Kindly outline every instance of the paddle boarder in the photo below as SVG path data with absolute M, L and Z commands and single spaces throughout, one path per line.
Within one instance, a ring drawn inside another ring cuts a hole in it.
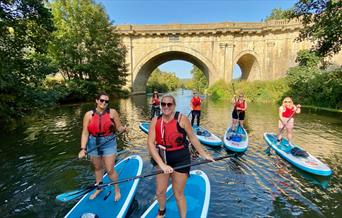
M 279 132 L 277 136 L 278 140 L 277 141 L 279 145 L 282 138 L 282 135 L 281 135 L 284 129 L 286 129 L 287 135 L 287 139 L 289 144 L 292 145 L 292 141 L 294 122 L 294 115 L 301 112 L 301 106 L 300 104 L 294 105 L 293 100 L 289 97 L 285 97 L 282 102 L 282 104 L 279 108 L 279 120 L 278 122 Z
M 193 90 L 193 96 L 190 102 L 191 112 L 191 126 L 195 125 L 194 124 L 195 119 L 197 119 L 197 125 L 199 128 L 200 124 L 201 108 L 201 103 L 202 101 L 198 94 L 196 90 Z
M 114 168 L 115 160 L 117 152 L 117 142 L 114 133 L 115 131 L 122 132 L 129 130 L 121 124 L 118 112 L 114 109 L 108 107 L 109 101 L 109 96 L 105 93 L 100 93 L 96 98 L 96 108 L 85 113 L 83 120 L 83 128 L 81 138 L 81 147 L 78 157 L 82 158 L 89 155 L 95 170 L 96 184 L 101 184 L 103 176 L 103 164 L 108 175 L 112 181 L 117 181 L 118 176 Z M 116 183 L 115 188 L 115 193 L 114 197 L 115 201 L 119 200 L 121 196 L 119 187 Z M 89 198 L 92 200 L 102 191 L 99 187 Z M 95 149 L 97 145 L 102 145 Z M 87 149 L 91 152 L 86 153 Z
M 151 100 L 150 105 L 151 103 L 151 116 L 150 120 L 151 119 L 155 116 L 159 116 L 160 114 L 160 101 L 158 91 L 154 90 Z
M 161 104 L 162 114 L 158 117 L 153 118 L 150 125 L 148 136 L 148 149 L 150 154 L 158 167 L 165 172 L 156 176 L 156 195 L 159 205 L 157 217 L 164 217 L 166 210 L 166 192 L 169 178 L 171 177 L 172 181 L 174 195 L 176 200 L 180 216 L 180 217 L 185 218 L 186 216 L 187 207 L 186 200 L 184 196 L 184 188 L 189 175 L 190 167 L 173 170 L 174 167 L 190 164 L 191 160 L 188 145 L 186 138 L 187 137 L 201 156 L 207 160 L 214 161 L 214 160 L 210 155 L 205 152 L 202 146 L 193 132 L 188 118 L 180 113 L 175 111 L 176 103 L 175 98 L 171 95 L 164 95 L 161 99 Z
M 247 109 L 247 103 L 244 97 L 244 93 L 240 93 L 238 99 L 235 94 L 232 101 L 232 102 L 234 109 L 232 113 L 232 131 L 236 131 L 237 129 L 238 124 L 243 128 L 244 128 L 243 124 L 245 116 L 245 112 Z

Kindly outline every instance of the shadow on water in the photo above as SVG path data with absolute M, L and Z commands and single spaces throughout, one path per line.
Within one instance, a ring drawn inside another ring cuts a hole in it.
M 299 170 L 275 154 L 269 156 L 263 151 L 268 147 L 262 137 L 265 131 L 277 131 L 277 105 L 250 103 L 246 116 L 245 126 L 249 134 L 249 147 L 246 153 L 236 158 L 231 158 L 213 163 L 196 166 L 191 169 L 202 169 L 208 176 L 211 183 L 211 199 L 208 217 L 340 217 L 341 211 L 342 150 L 340 146 L 342 142 L 342 121 L 338 116 L 304 109 L 296 118 L 294 133 L 295 142 L 331 167 L 335 173 L 329 178 L 318 177 Z M 62 217 L 75 205 L 75 201 L 64 203 L 56 202 L 55 196 L 64 192 L 86 186 L 94 182 L 94 177 L 90 162 L 86 160 L 73 160 L 78 155 L 83 115 L 94 106 L 92 103 L 63 106 L 48 110 L 43 114 L 33 114 L 25 124 L 8 134 L 0 133 L 0 163 L 1 169 L 0 192 L 0 217 Z M 124 149 L 128 151 L 117 159 L 122 159 L 131 154 L 140 154 L 144 162 L 143 174 L 155 170 L 150 163 L 150 158 L 146 148 L 147 135 L 139 129 L 139 122 L 150 119 L 150 96 L 140 95 L 125 99 L 113 99 L 110 106 L 118 110 L 123 124 L 131 128 L 128 134 L 120 136 L 118 142 L 118 149 Z M 215 134 L 222 137 L 231 120 L 232 107 L 229 101 L 214 102 L 207 98 L 203 102 L 201 125 Z M 150 177 L 141 180 L 133 203 L 128 215 L 130 217 L 139 217 L 155 199 L 155 177 Z M 188 115 L 191 91 L 185 90 L 182 92 L 175 92 L 177 103 L 177 110 Z M 223 148 L 204 147 L 213 157 L 226 155 L 227 151 Z

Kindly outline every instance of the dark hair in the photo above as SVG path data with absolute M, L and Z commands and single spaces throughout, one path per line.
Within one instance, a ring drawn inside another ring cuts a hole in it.
M 153 97 L 157 96 L 157 98 L 159 98 L 159 94 L 157 93 L 153 93 L 152 96 Z
M 109 96 L 106 92 L 100 92 L 96 95 L 96 99 L 100 99 L 100 98 L 102 95 L 110 97 Z

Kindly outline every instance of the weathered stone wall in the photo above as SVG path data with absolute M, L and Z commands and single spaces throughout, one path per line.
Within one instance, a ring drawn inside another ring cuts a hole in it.
M 199 67 L 207 76 L 210 85 L 220 79 L 231 81 L 233 72 L 233 68 L 235 64 L 239 65 L 242 71 L 242 78 L 246 80 L 267 80 L 279 78 L 285 75 L 289 67 L 296 66 L 295 60 L 297 52 L 302 49 L 309 48 L 311 44 L 308 42 L 296 42 L 295 39 L 298 35 L 302 24 L 298 22 L 276 21 L 254 23 L 237 23 L 233 22 L 204 24 L 178 24 L 156 25 L 123 25 L 117 26 L 116 30 L 122 38 L 124 44 L 127 48 L 128 52 L 126 58 L 130 75 L 128 79 L 128 87 L 132 88 L 133 93 L 144 93 L 146 88 L 146 83 L 151 72 L 161 64 L 171 60 L 184 60 L 192 63 Z M 337 64 L 342 65 L 342 53 L 331 59 Z

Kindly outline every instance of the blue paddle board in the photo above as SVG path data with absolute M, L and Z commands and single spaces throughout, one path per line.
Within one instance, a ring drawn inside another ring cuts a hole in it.
M 207 217 L 209 206 L 211 189 L 209 180 L 207 176 L 203 171 L 198 170 L 190 171 L 190 177 L 188 178 L 184 192 L 187 204 L 187 217 L 199 217 L 203 218 Z M 167 200 L 166 205 L 166 212 L 165 217 L 179 217 L 179 213 L 177 205 L 172 189 L 172 185 L 169 185 L 166 192 L 166 196 Z M 142 218 L 154 218 L 157 216 L 159 205 L 157 201 L 154 201 L 150 207 L 146 210 L 142 216 Z
M 239 125 L 236 130 L 237 131 L 232 131 L 231 127 L 227 128 L 227 129 L 224 135 L 223 141 L 224 147 L 228 150 L 230 150 L 236 152 L 245 152 L 248 148 L 248 134 L 244 128 Z
M 140 122 L 139 128 L 144 132 L 147 134 L 148 134 L 150 123 L 148 122 L 142 122 L 141 124 Z
M 200 126 L 194 125 L 193 128 L 192 126 L 194 134 L 197 136 L 198 139 L 202 144 L 214 147 L 220 147 L 222 143 L 222 140 L 218 137 L 206 129 Z
M 96 198 L 92 200 L 89 199 L 90 196 L 95 190 L 87 194 L 67 213 L 65 217 L 70 218 L 79 218 L 90 214 L 92 215 L 96 215 L 101 218 L 102 217 L 125 217 L 134 197 L 139 181 L 139 179 L 134 179 L 136 180 L 120 183 L 119 186 L 121 193 L 121 199 L 115 203 L 114 198 L 114 186 L 110 186 L 104 187 L 102 191 L 98 194 Z M 120 161 L 120 162 L 115 165 L 115 169 L 119 176 L 119 180 L 125 179 L 141 175 L 143 164 L 142 158 L 138 155 L 132 155 Z M 106 173 L 103 178 L 103 183 L 110 183 L 111 181 Z
M 274 133 L 264 133 L 264 138 L 267 143 L 271 148 L 275 150 L 277 154 L 290 163 L 302 170 L 316 175 L 325 176 L 329 176 L 332 174 L 332 170 L 325 164 L 307 152 L 305 152 L 307 157 L 300 156 L 296 155 L 293 155 L 292 149 L 296 147 L 302 150 L 298 145 L 290 145 L 287 140 L 283 138 L 280 143 L 277 143 L 277 135 Z

